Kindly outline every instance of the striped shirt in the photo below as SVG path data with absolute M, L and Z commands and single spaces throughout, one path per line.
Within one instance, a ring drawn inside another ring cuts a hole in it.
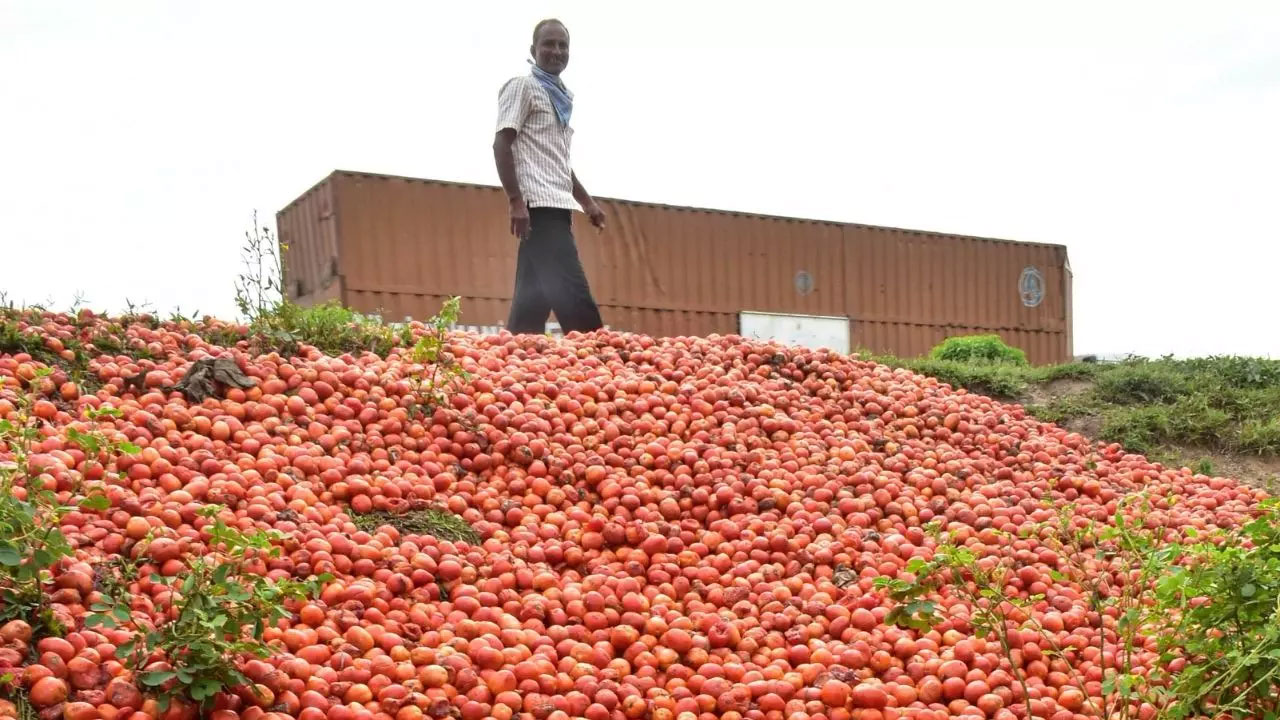
M 510 79 L 500 90 L 497 131 L 512 128 L 517 132 L 513 148 L 518 185 L 526 202 L 531 207 L 547 207 L 575 210 L 580 208 L 573 195 L 570 159 L 570 148 L 573 130 L 569 125 L 561 125 L 546 89 L 531 74 Z

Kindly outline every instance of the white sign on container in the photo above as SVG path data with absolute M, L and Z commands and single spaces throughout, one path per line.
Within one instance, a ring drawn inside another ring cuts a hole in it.
M 825 348 L 843 353 L 850 352 L 850 320 L 846 317 L 812 316 L 743 311 L 740 315 L 740 336 L 759 340 L 767 340 L 814 349 Z

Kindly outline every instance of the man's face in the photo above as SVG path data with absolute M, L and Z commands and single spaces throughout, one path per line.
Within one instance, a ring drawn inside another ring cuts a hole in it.
M 531 53 L 537 66 L 543 70 L 554 75 L 558 75 L 566 68 L 569 58 L 569 37 L 565 27 L 555 23 L 550 23 L 540 30 L 531 49 Z

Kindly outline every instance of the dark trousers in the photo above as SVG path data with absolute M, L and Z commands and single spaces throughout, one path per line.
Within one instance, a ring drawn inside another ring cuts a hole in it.
M 549 315 L 553 311 L 564 332 L 599 330 L 603 324 L 598 308 L 592 297 L 573 237 L 571 210 L 555 208 L 530 208 L 531 227 L 528 237 L 521 241 L 519 248 L 513 301 L 507 325 L 510 332 L 518 334 L 543 334 Z

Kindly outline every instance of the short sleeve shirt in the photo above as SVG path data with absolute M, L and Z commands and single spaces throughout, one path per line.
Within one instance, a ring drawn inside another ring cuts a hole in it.
M 529 207 L 548 207 L 575 210 L 580 207 L 573 196 L 570 157 L 570 149 L 573 132 L 572 127 L 560 123 L 547 91 L 531 74 L 510 79 L 499 92 L 499 110 L 496 130 L 513 129 L 517 132 L 513 147 L 518 185 Z

